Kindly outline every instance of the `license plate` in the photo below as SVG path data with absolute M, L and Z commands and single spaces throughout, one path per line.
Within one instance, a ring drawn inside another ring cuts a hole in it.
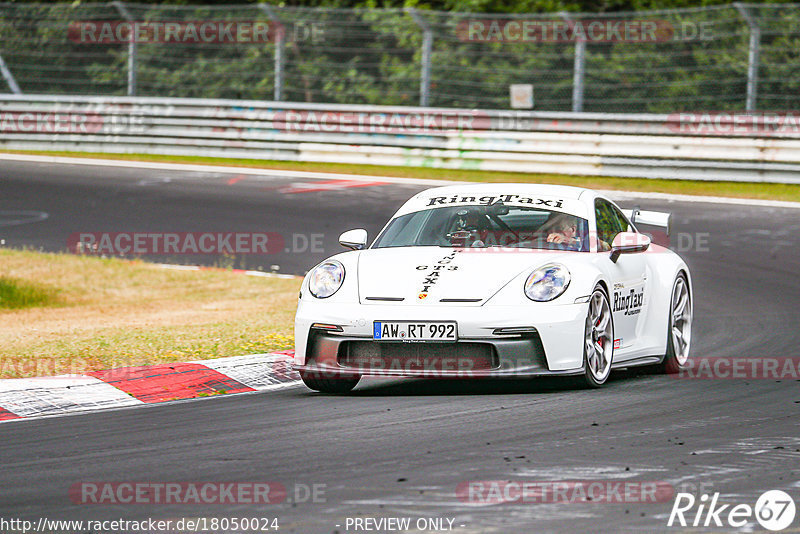
M 419 341 L 439 341 L 452 342 L 457 340 L 457 330 L 455 322 L 435 321 L 437 322 L 395 321 L 374 321 L 373 339 L 380 341 L 404 341 L 408 342 Z

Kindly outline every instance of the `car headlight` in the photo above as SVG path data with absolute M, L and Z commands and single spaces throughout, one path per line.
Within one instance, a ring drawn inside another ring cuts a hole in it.
M 541 267 L 532 272 L 525 282 L 524 291 L 526 296 L 533 301 L 542 302 L 553 300 L 563 293 L 569 285 L 571 278 L 569 270 L 563 265 L 559 264 L 549 264 Z
M 345 275 L 345 271 L 343 265 L 339 262 L 335 260 L 327 260 L 315 268 L 309 279 L 309 289 L 312 295 L 317 298 L 326 298 L 331 296 L 336 293 L 343 283 Z

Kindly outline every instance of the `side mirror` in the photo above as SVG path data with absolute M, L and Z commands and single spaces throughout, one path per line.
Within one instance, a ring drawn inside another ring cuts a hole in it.
M 612 262 L 616 263 L 621 254 L 627 254 L 644 252 L 649 248 L 651 241 L 648 236 L 637 232 L 620 232 L 614 239 L 612 245 L 610 258 Z
M 368 235 L 367 231 L 363 229 L 354 229 L 342 233 L 339 238 L 339 243 L 343 246 L 355 250 L 360 250 L 365 248 L 366 246 Z

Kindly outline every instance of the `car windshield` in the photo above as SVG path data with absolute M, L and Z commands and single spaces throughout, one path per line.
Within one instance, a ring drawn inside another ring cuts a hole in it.
M 419 246 L 432 246 L 465 248 L 506 247 L 579 251 L 589 251 L 588 223 L 585 219 L 562 212 L 529 207 L 507 206 L 500 203 L 489 205 L 466 205 L 437 208 L 410 213 L 394 218 L 377 239 L 372 248 Z

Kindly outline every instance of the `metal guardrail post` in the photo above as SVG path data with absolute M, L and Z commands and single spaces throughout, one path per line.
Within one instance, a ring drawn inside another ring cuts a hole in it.
M 1 54 L 0 56 L 0 73 L 6 81 L 12 93 L 17 94 L 22 94 L 22 93 L 13 75 L 7 66 Z
M 573 112 L 583 112 L 584 90 L 585 64 L 586 42 L 582 39 L 578 39 L 575 43 L 573 80 L 572 109 Z M 560 15 L 567 23 L 571 23 L 572 19 L 567 12 L 561 12 Z
M 284 54 L 285 28 L 280 18 L 271 4 L 257 4 L 277 26 L 275 34 L 274 67 L 274 101 L 280 101 L 283 99 L 283 90 Z
M 431 61 L 433 38 L 433 32 L 427 21 L 417 13 L 415 9 L 411 8 L 406 10 L 423 32 L 423 37 L 421 51 L 420 95 L 420 107 L 428 107 L 430 100 L 430 81 Z
M 750 12 L 747 5 L 738 2 L 733 4 L 746 22 L 749 28 L 749 41 L 746 102 L 746 111 L 751 112 L 755 110 L 757 97 L 758 73 L 760 58 L 760 44 L 761 30 L 756 19 Z
M 127 76 L 127 96 L 136 96 L 137 84 L 136 68 L 137 60 L 137 45 L 135 37 L 135 29 L 132 28 L 129 37 L 128 47 Z M 119 12 L 121 16 L 133 26 L 135 23 L 134 19 L 122 1 L 116 0 L 111 3 Z

